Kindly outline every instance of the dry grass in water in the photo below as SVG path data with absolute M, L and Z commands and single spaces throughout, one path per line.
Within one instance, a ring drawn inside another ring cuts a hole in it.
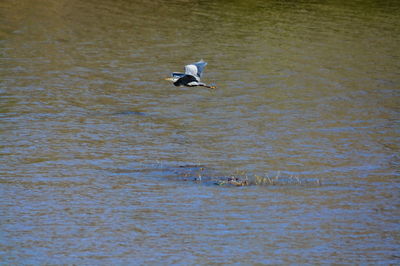
M 264 186 L 270 186 L 293 185 L 320 185 L 322 184 L 320 179 L 312 180 L 306 179 L 302 179 L 297 176 L 281 177 L 279 171 L 275 177 L 264 176 L 254 175 L 254 177 L 249 178 L 247 174 L 243 172 L 236 171 L 236 173 L 225 180 L 219 180 L 214 183 L 220 185 L 224 185 L 247 186 L 251 185 Z

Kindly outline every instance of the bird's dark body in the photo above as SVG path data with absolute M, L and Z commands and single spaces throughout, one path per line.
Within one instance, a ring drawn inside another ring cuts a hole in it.
M 197 82 L 197 80 L 194 76 L 190 75 L 184 75 L 184 76 L 180 78 L 172 84 L 174 84 L 176 86 L 190 86 L 187 84 L 194 81 Z

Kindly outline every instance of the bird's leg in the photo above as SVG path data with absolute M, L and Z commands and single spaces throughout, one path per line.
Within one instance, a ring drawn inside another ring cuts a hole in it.
M 216 87 L 214 86 L 207 85 L 203 83 L 199 84 L 199 86 L 201 86 L 211 89 L 216 89 Z

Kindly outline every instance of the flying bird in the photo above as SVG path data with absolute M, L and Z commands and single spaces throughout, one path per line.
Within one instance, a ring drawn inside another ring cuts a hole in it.
M 212 89 L 214 89 L 217 87 L 207 85 L 204 83 L 200 82 L 200 79 L 202 75 L 202 73 L 204 69 L 207 64 L 208 63 L 203 60 L 198 61 L 198 62 L 186 65 L 185 68 L 185 73 L 174 72 L 171 74 L 172 78 L 166 78 L 166 80 L 172 81 L 175 86 L 189 86 L 187 87 L 201 86 Z

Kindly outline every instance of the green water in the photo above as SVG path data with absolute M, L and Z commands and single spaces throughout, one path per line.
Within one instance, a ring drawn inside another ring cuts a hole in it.
M 396 1 L 117 1 L 59 1 L 3 0 L 0 4 L 0 120 L 0 262 L 6 264 L 269 264 L 354 264 L 399 264 L 399 160 L 400 4 Z M 320 180 L 323 185 L 299 185 L 227 187 L 192 180 L 203 174 L 203 180 L 228 177 L 237 173 L 251 179 L 256 175 L 310 181 Z M 217 90 L 198 88 L 177 88 L 163 79 L 175 71 L 182 71 L 184 65 L 202 59 L 208 62 L 202 81 L 217 85 Z

